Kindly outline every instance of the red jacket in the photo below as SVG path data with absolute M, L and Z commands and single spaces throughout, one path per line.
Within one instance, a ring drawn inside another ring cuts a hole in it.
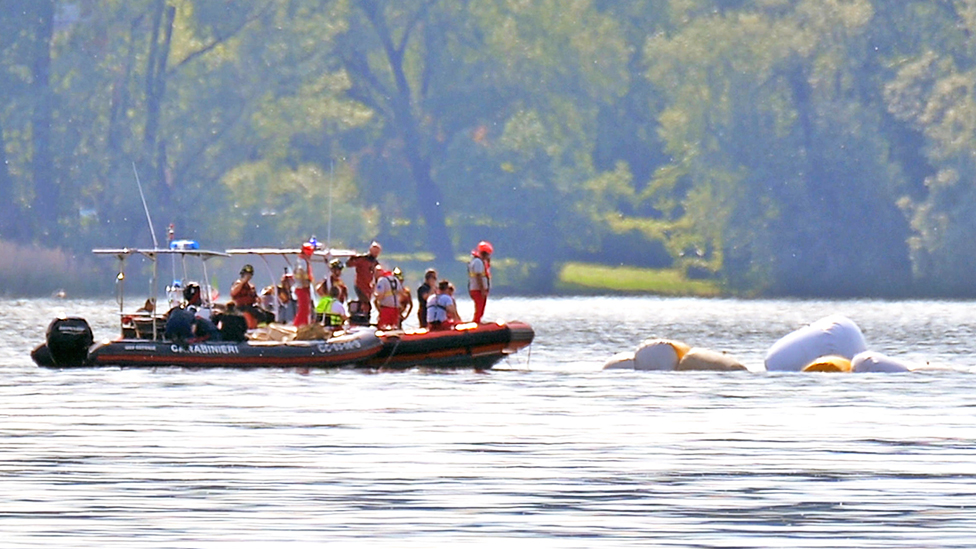
M 374 275 L 376 267 L 379 263 L 376 257 L 369 254 L 351 257 L 346 263 L 347 267 L 354 267 L 356 272 L 355 277 L 355 285 L 366 293 L 371 292 L 374 286 Z

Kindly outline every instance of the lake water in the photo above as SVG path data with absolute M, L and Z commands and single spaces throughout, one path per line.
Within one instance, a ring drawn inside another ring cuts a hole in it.
M 726 300 L 591 297 L 536 299 L 491 299 L 486 318 L 522 319 L 536 327 L 535 344 L 489 372 L 230 371 L 84 369 L 60 371 L 36 368 L 28 357 L 52 317 L 61 312 L 88 317 L 98 339 L 117 334 L 114 301 L 1 300 L 0 377 L 0 547 L 170 547 L 318 547 L 324 545 L 393 547 L 497 546 L 507 542 L 536 547 L 976 547 L 976 304 L 970 302 Z M 764 353 L 782 335 L 834 312 L 846 315 L 860 326 L 871 349 L 911 362 L 945 370 L 898 374 L 683 373 L 600 371 L 604 361 L 617 351 L 631 350 L 645 338 L 666 337 L 731 354 L 754 370 L 761 370 Z M 460 301 L 461 315 L 471 315 L 471 302 Z

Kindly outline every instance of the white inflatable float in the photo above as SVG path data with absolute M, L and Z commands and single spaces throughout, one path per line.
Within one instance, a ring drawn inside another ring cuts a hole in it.
M 788 334 L 773 344 L 765 356 L 765 366 L 767 371 L 778 371 L 799 372 L 821 357 L 838 356 L 850 360 L 856 355 L 867 350 L 865 339 L 861 331 L 853 321 L 841 315 L 831 315 Z
M 690 346 L 680 341 L 661 339 L 651 339 L 644 342 L 640 345 L 634 354 L 634 370 L 674 371 L 677 367 L 680 361 L 690 351 Z
M 851 359 L 851 371 L 857 373 L 899 373 L 912 371 L 914 368 L 908 364 L 874 351 L 866 351 L 858 354 Z

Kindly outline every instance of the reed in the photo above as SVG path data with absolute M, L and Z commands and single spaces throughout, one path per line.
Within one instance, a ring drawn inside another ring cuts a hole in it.
M 59 248 L 46 248 L 34 245 L 25 245 L 0 240 L 0 295 L 22 297 L 36 297 L 53 296 L 60 293 L 73 296 L 80 295 L 90 295 L 104 291 L 96 277 L 90 262 L 81 261 Z

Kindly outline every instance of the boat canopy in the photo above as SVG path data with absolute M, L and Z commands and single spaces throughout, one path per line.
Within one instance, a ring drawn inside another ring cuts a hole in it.
M 282 248 L 261 247 L 257 248 L 238 248 L 225 250 L 227 255 L 234 256 L 253 255 L 261 258 L 265 265 L 272 287 L 277 287 L 278 281 L 268 259 L 270 257 L 281 257 L 291 269 L 292 264 L 289 258 L 293 256 L 303 256 L 304 252 L 302 248 Z M 318 258 L 327 264 L 334 259 L 347 258 L 357 255 L 356 250 L 342 249 L 326 248 L 328 249 L 316 249 L 312 252 L 311 259 Z M 278 300 L 272 299 L 272 312 L 278 317 Z M 314 306 L 315 295 L 313 291 L 312 296 Z
M 203 265 L 202 298 L 207 305 L 213 292 L 209 282 L 209 274 L 207 270 L 207 261 L 218 257 L 230 257 L 227 253 L 223 252 L 199 249 L 195 241 L 173 241 L 169 248 L 99 248 L 91 250 L 95 255 L 115 256 L 120 262 L 119 273 L 117 277 L 119 311 L 120 315 L 124 315 L 124 300 L 125 262 L 130 256 L 139 255 L 152 260 L 152 273 L 150 293 L 152 300 L 152 310 L 148 312 L 152 318 L 157 317 L 156 298 L 158 291 L 158 271 L 157 264 L 159 256 L 171 256 L 174 261 L 174 273 L 177 256 L 182 264 L 185 278 L 187 271 L 185 260 L 189 257 L 200 259 Z M 156 327 L 154 322 L 153 327 L 153 337 L 156 338 Z
M 228 253 L 216 251 L 193 249 L 150 248 L 117 248 L 115 249 L 106 248 L 102 249 L 93 249 L 92 252 L 97 255 L 111 255 L 123 259 L 135 254 L 141 255 L 153 260 L 159 255 L 172 255 L 191 256 L 198 257 L 204 261 L 217 257 L 229 257 Z
M 226 250 L 226 254 L 231 255 L 283 256 L 284 257 L 303 254 L 301 248 L 239 248 Z M 334 258 L 348 258 L 359 254 L 356 251 L 347 249 L 320 249 L 313 252 L 312 257 L 317 257 L 327 261 Z

